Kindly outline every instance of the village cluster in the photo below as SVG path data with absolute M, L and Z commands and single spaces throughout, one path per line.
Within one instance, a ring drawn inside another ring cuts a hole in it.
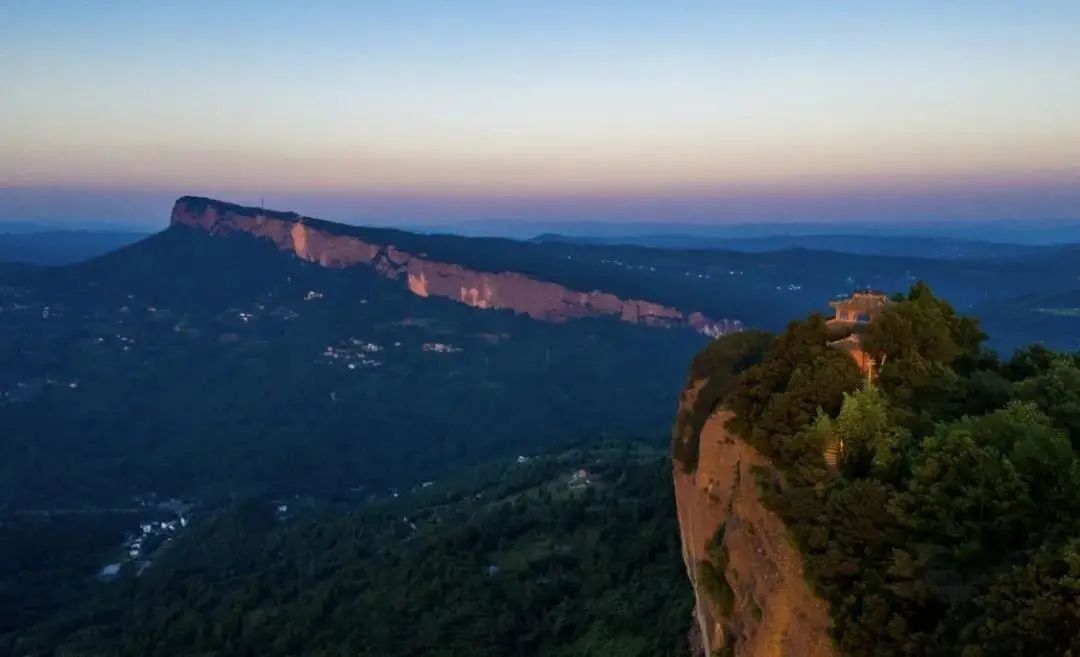
M 385 351 L 385 346 L 355 338 L 348 338 L 335 345 L 327 345 L 316 361 L 331 364 L 341 364 L 351 370 L 380 367 L 384 362 L 376 356 Z M 452 344 L 437 342 L 422 343 L 421 350 L 428 353 L 449 354 L 462 352 L 463 349 Z M 392 346 L 399 349 L 402 345 L 401 341 L 395 341 Z
M 372 356 L 381 352 L 385 349 L 380 345 L 355 338 L 349 338 L 336 345 L 328 345 L 320 356 L 324 363 L 342 363 L 349 369 L 378 367 L 382 365 L 381 361 Z M 400 342 L 396 342 L 394 346 L 400 346 Z
M 187 526 L 188 522 L 187 517 L 179 516 L 176 520 L 166 521 L 145 522 L 140 524 L 140 530 L 137 534 L 129 535 L 124 544 L 130 559 L 137 559 L 143 555 L 148 545 L 153 539 L 170 536 L 178 530 Z
M 601 259 L 599 262 L 603 264 L 611 265 L 630 270 L 643 270 L 651 272 L 657 272 L 656 267 L 647 265 L 635 265 L 614 259 Z M 704 280 L 711 280 L 711 274 L 688 271 L 684 271 L 682 276 Z M 741 276 L 745 273 L 740 270 L 729 270 L 726 275 L 733 276 Z M 571 259 L 569 255 L 566 259 Z
M 167 521 L 148 521 L 140 523 L 138 530 L 127 535 L 123 544 L 123 555 L 119 561 L 107 564 L 99 570 L 98 577 L 104 581 L 111 581 L 120 575 L 125 563 L 136 565 L 136 575 L 140 574 L 151 565 L 150 556 L 161 546 L 172 539 L 181 530 L 187 527 L 189 523 L 188 517 L 178 513 L 176 519 Z M 160 504 L 161 508 L 188 508 L 188 506 L 175 500 Z M 147 503 L 140 502 L 140 506 L 151 506 Z M 175 502 L 177 507 L 170 507 Z
M 462 349 L 450 344 L 434 342 L 436 343 L 423 343 L 422 348 L 423 352 L 446 353 L 457 353 L 463 351 Z
M 600 259 L 601 264 L 608 264 L 613 265 L 627 269 L 642 270 L 647 270 L 651 272 L 656 272 L 656 267 L 645 265 L 634 265 L 617 260 L 611 259 Z

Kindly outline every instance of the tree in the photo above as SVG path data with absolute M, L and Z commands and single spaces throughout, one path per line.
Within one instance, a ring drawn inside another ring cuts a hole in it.
M 974 597 L 970 620 L 962 624 L 954 644 L 962 647 L 962 657 L 990 657 L 1016 655 L 1080 655 L 1080 538 L 1075 538 L 1059 548 L 1041 550 L 1030 561 L 1010 568 L 993 578 L 987 587 Z
M 980 347 L 985 338 L 975 319 L 958 315 L 948 303 L 934 296 L 928 286 L 921 282 L 913 285 L 907 296 L 896 299 L 868 327 L 862 346 L 882 365 L 878 380 L 893 403 L 898 421 L 916 432 L 927 432 L 933 427 L 931 418 L 958 417 L 965 408 L 966 391 L 961 383 L 961 376 L 986 363 L 987 359 Z
M 1058 357 L 1042 372 L 1017 384 L 1016 389 L 1016 396 L 1021 399 L 1034 402 L 1057 424 L 1068 432 L 1075 448 L 1080 449 L 1080 369 L 1072 358 Z
M 832 427 L 835 438 L 843 447 L 843 462 L 845 474 L 855 476 L 870 474 L 881 480 L 892 480 L 898 476 L 904 447 L 908 436 L 906 431 L 891 421 L 888 401 L 876 386 L 867 385 L 853 393 L 845 393 L 842 408 Z
M 862 383 L 862 376 L 851 357 L 828 345 L 829 337 L 824 319 L 819 315 L 813 315 L 803 322 L 792 322 L 773 343 L 762 362 L 743 373 L 729 396 L 729 405 L 736 415 L 733 429 L 752 440 L 762 451 L 775 456 L 784 452 L 784 462 L 801 461 L 805 455 L 792 451 L 787 443 L 816 417 L 820 409 L 831 416 L 839 412 L 845 393 L 855 390 Z M 820 452 L 813 457 L 820 458 Z
M 919 539 L 948 547 L 953 561 L 960 565 L 975 565 L 1001 557 L 1003 547 L 1015 547 L 1023 543 L 1035 508 L 1026 482 L 1006 455 L 996 446 L 979 440 L 972 428 L 959 423 L 941 429 L 938 433 L 925 439 L 913 464 L 911 477 L 906 490 L 898 498 L 894 511 Z

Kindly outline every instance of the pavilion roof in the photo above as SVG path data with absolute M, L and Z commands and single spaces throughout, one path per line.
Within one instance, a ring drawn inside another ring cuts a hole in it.
M 855 293 L 849 298 L 830 302 L 831 307 L 847 310 L 852 310 L 861 313 L 871 313 L 880 312 L 889 302 L 888 297 L 882 293 L 874 291 L 860 291 Z

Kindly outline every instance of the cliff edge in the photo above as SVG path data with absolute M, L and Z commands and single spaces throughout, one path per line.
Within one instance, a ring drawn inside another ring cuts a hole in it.
M 624 299 L 608 292 L 571 290 L 559 284 L 534 278 L 515 272 L 483 272 L 405 252 L 390 244 L 373 243 L 359 234 L 354 227 L 306 217 L 293 213 L 249 207 L 198 197 L 182 197 L 175 202 L 170 225 L 200 230 L 214 236 L 240 233 L 266 240 L 304 260 L 326 267 L 339 268 L 362 265 L 372 267 L 383 277 L 403 281 L 411 293 L 424 297 L 444 297 L 478 309 L 505 309 L 543 321 L 559 322 L 574 318 L 612 316 L 629 323 L 666 328 L 686 327 L 714 338 L 741 329 L 738 320 L 713 320 L 698 312 L 687 313 L 662 304 L 636 299 Z
M 812 592 L 805 577 L 800 552 L 788 542 L 786 526 L 776 514 L 766 508 L 759 496 L 757 474 L 770 468 L 769 459 L 725 428 L 732 413 L 720 409 L 709 417 L 701 430 L 696 468 L 688 473 L 677 460 L 674 464 L 674 482 L 684 561 L 695 595 L 694 655 L 728 655 L 742 657 L 833 657 L 836 653 L 828 632 L 830 621 L 826 603 Z M 704 382 L 698 381 L 685 390 L 679 408 L 689 409 Z

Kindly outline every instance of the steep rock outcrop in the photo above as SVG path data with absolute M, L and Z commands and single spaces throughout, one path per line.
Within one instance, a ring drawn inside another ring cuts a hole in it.
M 757 472 L 770 466 L 768 458 L 725 428 L 732 414 L 721 410 L 710 416 L 701 431 L 697 466 L 693 472 L 685 472 L 680 463 L 674 462 L 674 482 L 684 560 L 695 593 L 696 654 L 708 657 L 717 653 L 743 657 L 833 657 L 836 653 L 828 633 L 830 622 L 826 603 L 814 595 L 804 576 L 800 552 L 788 542 L 785 525 L 777 515 L 765 507 L 758 493 Z M 721 585 L 727 589 L 726 609 L 721 609 L 705 580 L 709 558 L 722 550 Z M 702 381 L 685 390 L 680 406 L 689 408 Z
M 170 224 L 200 229 L 212 234 L 243 233 L 273 242 L 277 247 L 305 260 L 327 267 L 369 266 L 385 277 L 404 281 L 410 291 L 420 296 L 444 297 L 480 309 L 508 309 L 540 320 L 558 322 L 580 317 L 615 316 L 626 322 L 661 327 L 688 327 L 713 338 L 742 328 L 737 320 L 712 320 L 697 312 L 687 313 L 664 305 L 635 299 L 626 299 L 601 291 L 582 292 L 513 272 L 479 272 L 454 264 L 434 261 L 399 250 L 393 244 L 374 244 L 346 231 L 347 227 L 310 219 L 292 213 L 264 210 L 193 197 L 182 197 L 174 205 Z

